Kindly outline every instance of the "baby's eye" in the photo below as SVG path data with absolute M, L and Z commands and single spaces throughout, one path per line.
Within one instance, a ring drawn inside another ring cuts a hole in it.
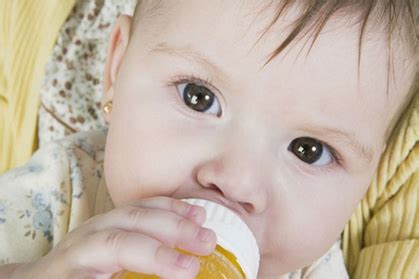
M 333 156 L 332 153 L 327 146 L 319 141 L 312 138 L 306 137 L 302 137 L 293 140 L 289 145 L 288 150 L 295 154 L 299 159 L 308 164 L 318 165 L 322 166 L 330 164 L 333 160 Z
M 193 110 L 199 112 L 203 112 L 219 116 L 221 115 L 221 107 L 219 102 L 216 96 L 207 88 L 205 86 L 201 86 L 193 83 L 180 83 L 177 85 L 177 89 L 182 99 L 187 106 Z

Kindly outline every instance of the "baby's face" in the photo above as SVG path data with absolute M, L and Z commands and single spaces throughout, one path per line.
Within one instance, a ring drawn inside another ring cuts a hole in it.
M 386 95 L 387 55 L 385 38 L 363 42 L 359 88 L 357 80 L 358 29 L 344 27 L 342 22 L 329 22 L 315 43 L 309 55 L 305 56 L 310 40 L 298 57 L 306 38 L 286 49 L 286 55 L 282 54 L 263 67 L 271 53 L 288 34 L 281 26 L 289 22 L 290 18 L 282 19 L 255 45 L 258 37 L 274 16 L 274 8 L 262 9 L 268 5 L 259 1 L 192 1 L 166 1 L 154 12 L 141 18 L 126 50 L 124 33 L 129 29 L 129 18 L 120 19 L 117 30 L 123 33 L 111 44 L 116 50 L 109 52 L 105 86 L 107 95 L 113 94 L 113 109 L 109 117 L 110 125 L 105 160 L 106 178 L 111 196 L 116 206 L 134 200 L 156 196 L 167 196 L 178 198 L 198 197 L 218 201 L 234 209 L 249 226 L 256 236 L 261 252 L 260 279 L 291 271 L 309 264 L 324 253 L 338 237 L 348 219 L 367 189 L 384 146 L 385 131 L 403 98 L 404 80 L 396 70 L 395 77 L 399 82 L 397 92 L 390 82 L 390 93 Z

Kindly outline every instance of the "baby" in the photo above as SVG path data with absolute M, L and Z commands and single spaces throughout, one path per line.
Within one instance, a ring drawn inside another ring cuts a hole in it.
M 103 106 L 110 130 L 72 136 L 38 151 L 29 163 L 0 177 L 0 275 L 16 278 L 110 278 L 111 274 L 124 270 L 153 274 L 166 278 L 194 278 L 200 268 L 196 258 L 177 253 L 175 246 L 197 255 L 206 255 L 213 251 L 216 241 L 215 232 L 201 227 L 206 216 L 203 208 L 178 201 L 184 198 L 201 198 L 215 201 L 232 209 L 244 220 L 256 237 L 261 254 L 259 278 L 274 278 L 309 266 L 334 246 L 352 213 L 367 190 L 389 135 L 399 117 L 411 99 L 417 64 L 412 1 L 220 1 L 147 1 L 143 0 L 137 5 L 135 17 L 120 16 L 110 40 L 105 71 Z M 333 278 L 346 275 L 342 260 L 336 259 Z

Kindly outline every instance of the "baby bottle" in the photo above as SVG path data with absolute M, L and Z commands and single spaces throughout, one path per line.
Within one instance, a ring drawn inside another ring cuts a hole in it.
M 223 206 L 211 201 L 200 199 L 184 199 L 188 203 L 201 206 L 205 208 L 207 215 L 206 221 L 204 222 L 203 227 L 211 229 L 217 234 L 217 244 L 213 253 L 207 256 L 198 256 L 201 268 L 196 278 L 201 279 L 219 278 L 238 279 L 256 279 L 259 266 L 259 250 L 255 239 L 251 231 L 246 225 L 234 212 Z M 152 275 L 148 275 L 130 272 L 122 272 L 111 277 L 114 279 L 151 279 L 160 277 Z

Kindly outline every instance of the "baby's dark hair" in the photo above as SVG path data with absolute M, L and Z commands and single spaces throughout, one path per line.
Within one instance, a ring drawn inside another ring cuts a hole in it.
M 327 22 L 333 15 L 338 14 L 343 17 L 348 16 L 352 17 L 357 16 L 357 19 L 354 24 L 362 22 L 360 26 L 359 47 L 359 62 L 360 58 L 362 41 L 367 24 L 369 20 L 373 20 L 376 25 L 384 27 L 388 38 L 389 46 L 391 48 L 391 39 L 395 36 L 403 39 L 406 50 L 416 54 L 417 38 L 417 26 L 416 28 L 418 4 L 416 0 L 308 0 L 284 0 L 280 1 L 271 1 L 264 7 L 276 9 L 275 16 L 259 38 L 259 41 L 263 36 L 277 21 L 286 11 L 296 5 L 301 8 L 300 13 L 293 23 L 291 31 L 286 38 L 273 52 L 265 64 L 267 64 L 290 45 L 303 31 L 306 36 L 309 32 L 314 32 L 314 36 L 310 48 L 310 50 L 319 34 Z M 149 13 L 157 10 L 163 1 L 161 0 L 138 0 L 134 15 L 134 27 L 137 23 L 140 11 L 145 10 Z
M 278 1 L 272 0 L 266 2 L 261 12 L 267 9 L 275 9 L 275 14 L 271 22 L 257 40 L 256 43 L 272 28 L 281 16 L 282 16 L 290 9 L 297 6 L 299 13 L 296 18 L 291 24 L 291 30 L 288 35 L 271 54 L 264 65 L 266 65 L 281 53 L 294 41 L 312 37 L 312 41 L 308 50 L 307 55 L 310 51 L 322 29 L 333 15 L 338 15 L 342 18 L 359 25 L 358 58 L 358 80 L 360 70 L 362 43 L 365 32 L 370 25 L 378 30 L 387 37 L 388 50 L 387 95 L 389 90 L 390 74 L 392 69 L 394 72 L 392 42 L 401 42 L 397 49 L 398 53 L 403 52 L 407 58 L 412 59 L 415 71 L 415 78 L 410 88 L 408 95 L 395 116 L 386 134 L 389 135 L 397 120 L 402 112 L 410 102 L 417 89 L 418 64 L 417 41 L 418 35 L 417 20 L 417 12 L 419 4 L 417 0 L 284 0 Z M 164 1 L 160 0 L 138 0 L 137 6 L 134 15 L 134 19 L 133 31 L 138 23 L 138 18 L 144 15 L 150 16 L 157 11 Z M 315 36 L 307 36 L 310 32 Z

